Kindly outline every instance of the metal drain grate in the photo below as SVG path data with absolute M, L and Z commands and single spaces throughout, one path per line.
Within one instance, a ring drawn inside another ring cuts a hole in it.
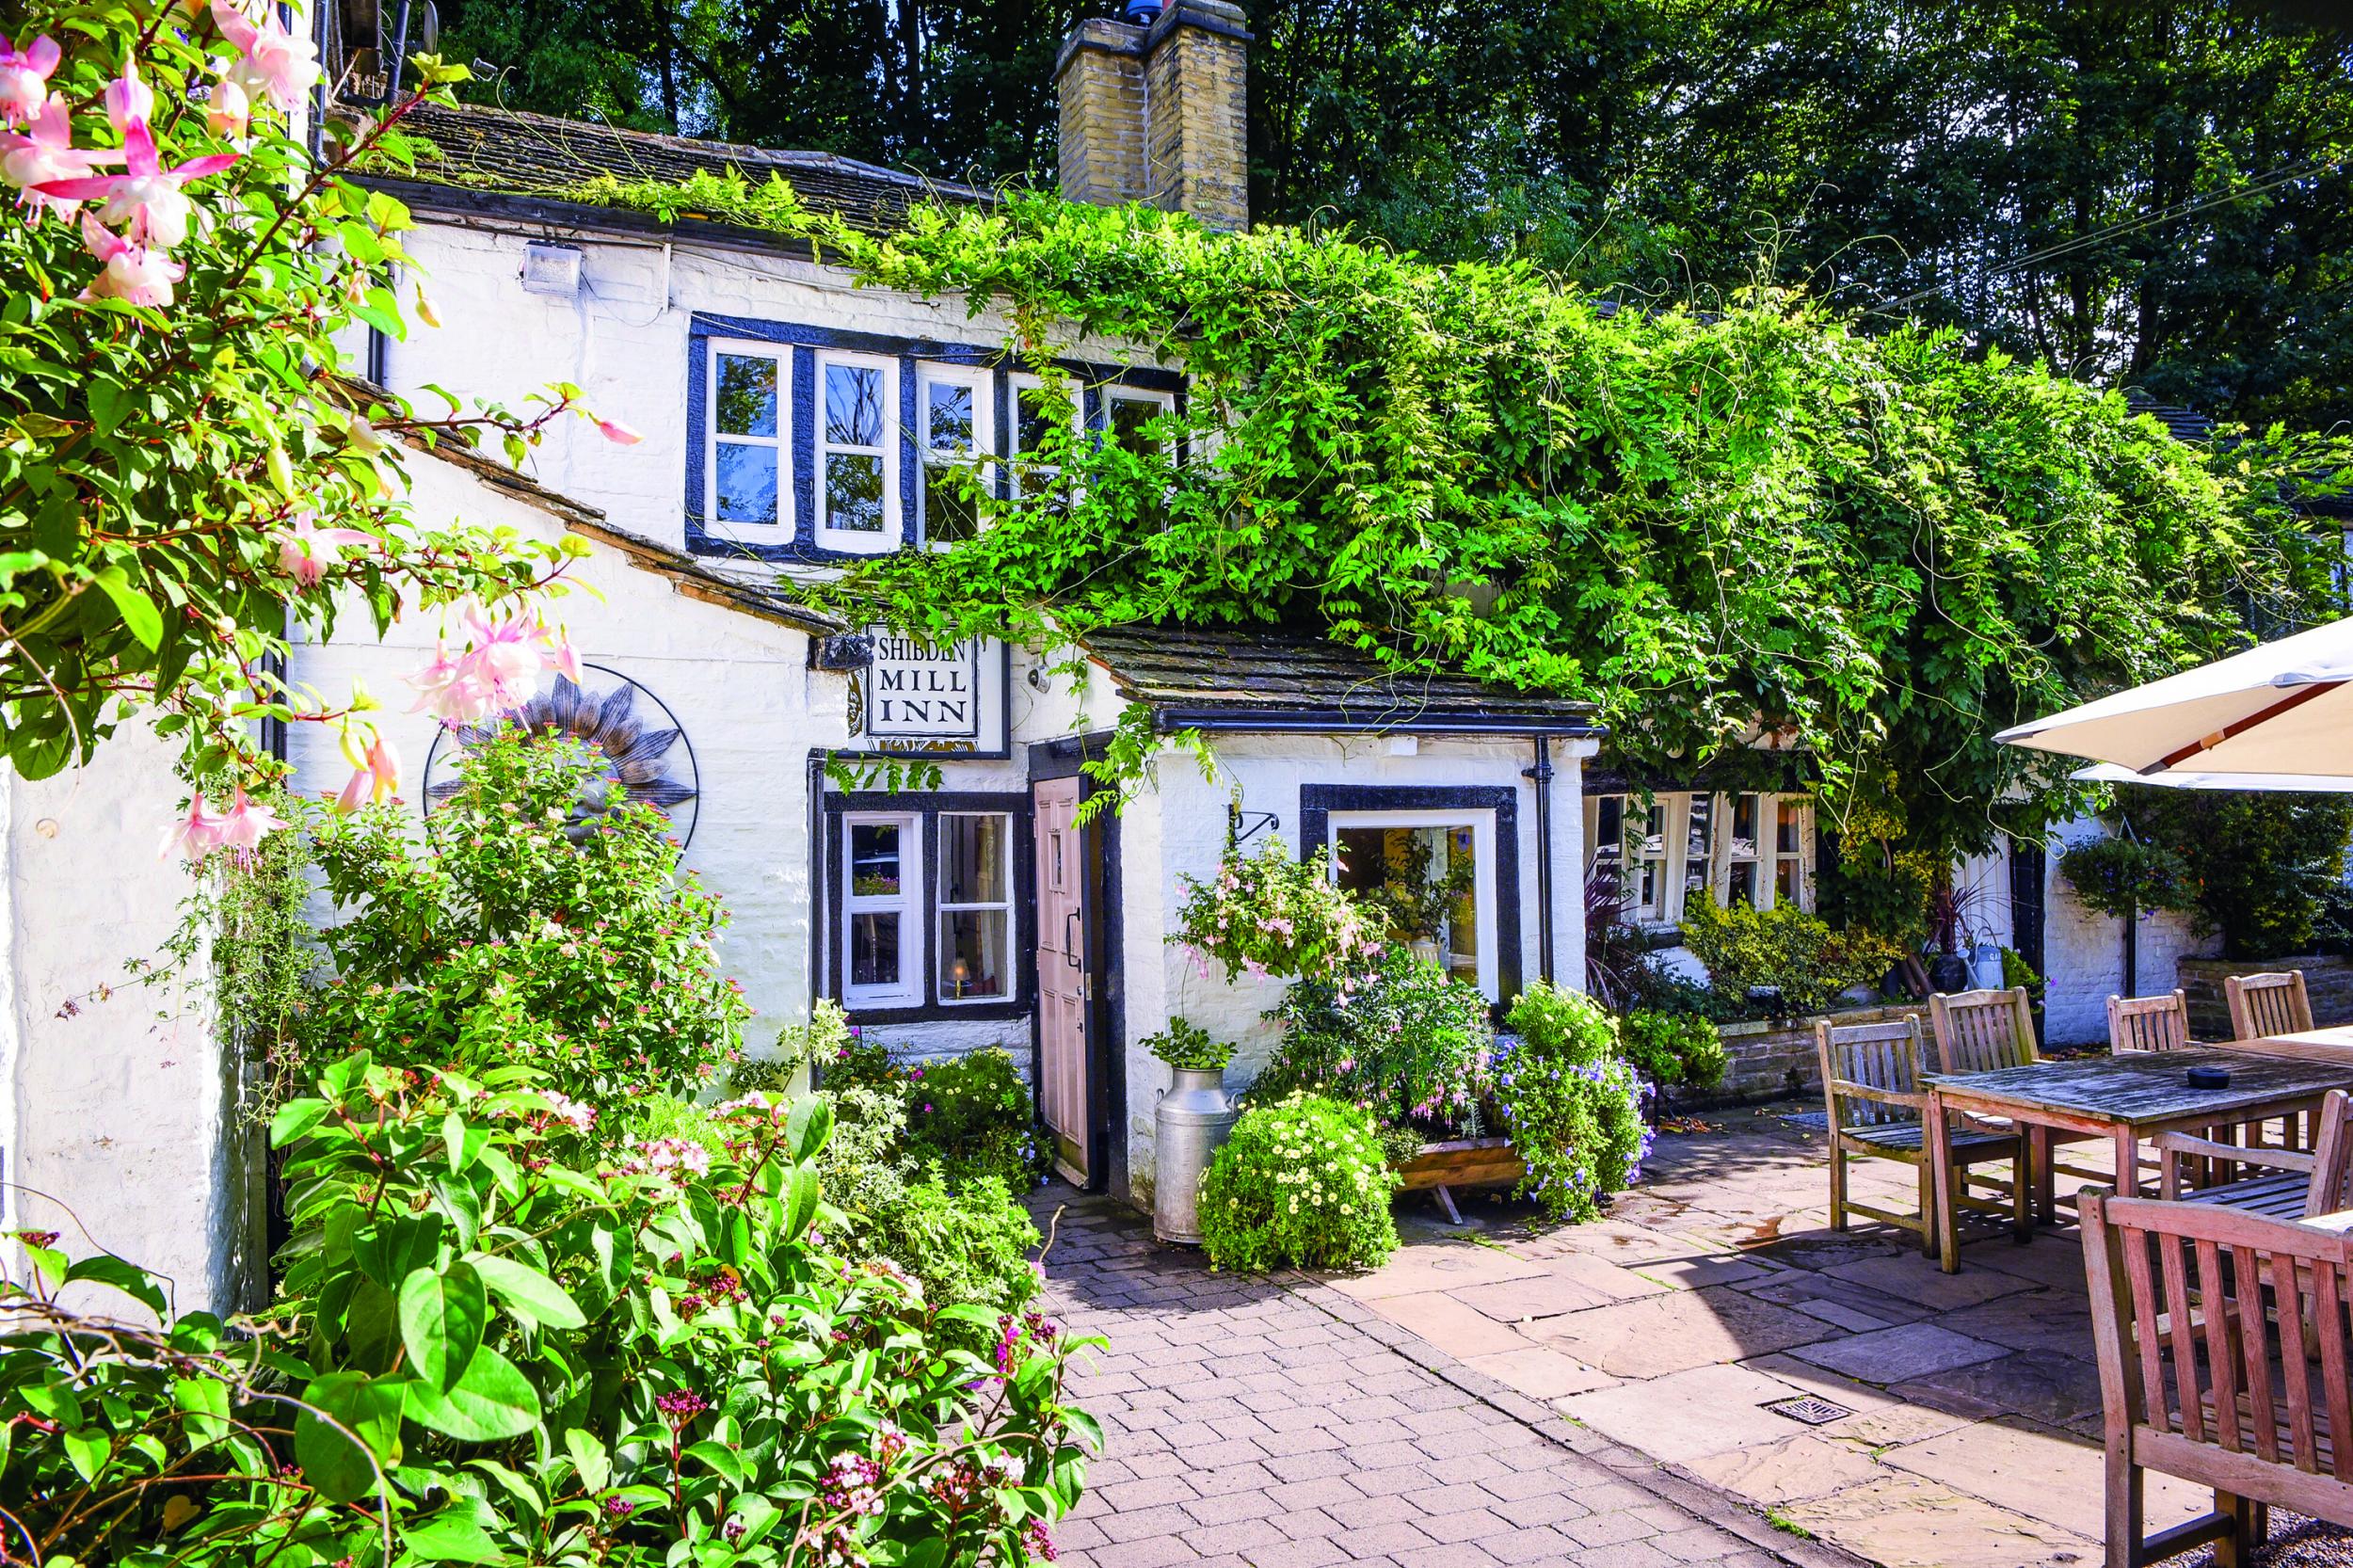
M 1854 1414 L 1850 1409 L 1817 1396 L 1798 1396 L 1763 1403 L 1762 1408 L 1807 1425 L 1821 1425 Z

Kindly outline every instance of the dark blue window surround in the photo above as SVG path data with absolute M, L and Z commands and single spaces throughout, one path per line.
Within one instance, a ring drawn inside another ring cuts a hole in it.
M 686 548 L 696 553 L 776 561 L 839 562 L 862 557 L 817 545 L 815 475 L 818 353 L 829 349 L 893 358 L 898 364 L 898 504 L 903 546 L 920 546 L 922 538 L 917 405 L 919 362 L 985 367 L 991 371 L 995 456 L 1010 459 L 1014 428 L 1011 377 L 1023 367 L 1000 348 L 741 318 L 697 312 L 690 318 L 688 418 L 684 518 Z M 791 494 L 778 497 L 779 512 L 792 519 L 790 531 L 778 526 L 773 542 L 745 542 L 709 532 L 705 514 L 711 408 L 711 342 L 715 339 L 789 345 Z M 1057 360 L 1080 384 L 1084 424 L 1095 431 L 1107 426 L 1105 386 L 1116 384 L 1182 396 L 1182 376 L 1175 371 L 1121 368 Z M 998 479 L 1000 496 L 1010 477 L 1000 469 Z

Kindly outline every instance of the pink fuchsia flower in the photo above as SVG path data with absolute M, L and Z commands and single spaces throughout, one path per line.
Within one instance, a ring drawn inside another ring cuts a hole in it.
M 128 238 L 133 245 L 168 249 L 184 241 L 193 206 L 182 187 L 190 181 L 221 171 L 238 162 L 239 153 L 213 154 L 190 160 L 168 169 L 162 168 L 153 136 L 144 121 L 134 121 L 124 135 L 125 171 L 119 175 L 92 176 L 51 182 L 40 187 L 44 195 L 73 200 L 104 200 L 100 216 L 106 223 L 129 222 Z
M 520 707 L 535 694 L 541 670 L 552 668 L 578 683 L 581 669 L 576 652 L 562 631 L 516 612 L 494 619 L 472 606 L 463 616 L 469 637 L 465 650 L 453 656 L 444 643 L 438 646 L 432 662 L 406 679 L 422 695 L 411 712 L 429 712 L 446 724 L 467 725 Z
M 82 216 L 83 235 L 88 251 L 104 264 L 100 272 L 81 293 L 82 299 L 117 298 L 134 306 L 159 307 L 171 305 L 175 284 L 184 274 L 185 268 L 162 253 L 124 240 L 101 225 L 91 214 Z
M 288 825 L 286 822 L 263 806 L 251 802 L 241 784 L 235 789 L 230 810 L 221 818 L 218 831 L 220 847 L 228 849 L 241 860 L 248 857 L 266 835 Z
M 354 774 L 335 801 L 338 810 L 348 813 L 369 804 L 379 804 L 397 795 L 403 778 L 399 755 L 390 741 L 378 733 L 372 735 L 365 749 L 358 748 L 355 742 L 346 740 L 346 755 L 354 758 Z
M 640 433 L 625 424 L 616 421 L 596 418 L 592 415 L 592 419 L 600 432 L 609 440 L 624 446 L 638 444 L 643 439 Z
M 206 120 L 208 127 L 215 135 L 226 137 L 241 137 L 248 134 L 250 115 L 250 101 L 245 88 L 232 78 L 223 78 L 212 87 L 207 104 Z
M 104 95 L 104 104 L 110 122 L 118 134 L 127 136 L 133 124 L 143 125 L 151 120 L 154 104 L 154 95 L 139 77 L 136 59 L 126 61 L 122 75 L 108 84 Z
M 39 114 L 48 96 L 48 81 L 62 59 L 60 46 L 47 35 L 39 35 L 22 52 L 11 47 L 0 47 L 0 120 L 12 127 Z
M 264 4 L 263 22 L 257 26 L 232 0 L 214 0 L 212 14 L 222 34 L 243 56 L 228 69 L 227 79 L 235 81 L 248 94 L 265 96 L 281 110 L 294 110 L 320 75 L 314 46 L 308 39 L 290 33 L 280 21 L 275 5 Z
M 200 791 L 193 795 L 188 810 L 166 836 L 160 858 L 177 854 L 191 863 L 200 862 L 221 843 L 222 818 L 212 810 Z
M 279 535 L 278 567 L 281 572 L 292 577 L 305 589 L 316 586 L 331 567 L 340 564 L 345 550 L 374 546 L 375 536 L 360 530 L 342 528 L 318 529 L 309 508 L 298 509 L 290 516 L 287 528 Z
M 63 98 L 52 98 L 27 120 L 24 132 L 0 132 L 0 178 L 20 190 L 20 200 L 37 224 L 48 211 L 71 214 L 79 202 L 42 192 L 40 185 L 89 175 L 100 165 L 122 161 L 120 152 L 76 150 L 71 144 L 70 108 Z

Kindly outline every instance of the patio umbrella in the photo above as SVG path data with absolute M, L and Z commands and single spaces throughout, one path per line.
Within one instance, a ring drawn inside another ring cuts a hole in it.
M 2353 791 L 2353 617 L 2261 646 L 2240 654 L 1999 732 L 2005 744 L 2091 760 L 2109 766 L 2076 776 L 2191 788 Z

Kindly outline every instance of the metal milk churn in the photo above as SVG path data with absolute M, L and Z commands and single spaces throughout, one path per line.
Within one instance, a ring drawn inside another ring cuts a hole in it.
M 1198 1197 L 1203 1176 L 1239 1117 L 1225 1090 L 1223 1069 L 1172 1068 L 1173 1084 L 1157 1104 L 1154 1231 L 1160 1241 L 1199 1244 Z

